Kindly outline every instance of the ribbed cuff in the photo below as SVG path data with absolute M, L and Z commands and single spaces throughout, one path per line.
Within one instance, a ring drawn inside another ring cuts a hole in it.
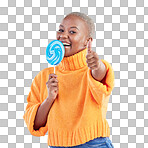
M 38 130 L 34 130 L 33 125 L 34 127 L 34 122 L 38 107 L 40 106 L 40 103 L 36 104 L 27 109 L 23 117 L 27 126 L 28 129 L 31 135 L 36 136 L 38 137 L 43 136 L 45 135 L 48 129 L 48 124 L 46 123 L 45 127 L 42 127 Z

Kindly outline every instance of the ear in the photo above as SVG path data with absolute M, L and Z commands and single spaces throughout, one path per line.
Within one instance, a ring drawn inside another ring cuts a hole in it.
M 85 47 L 87 47 L 89 40 L 93 41 L 93 39 L 94 38 L 90 37 L 86 40 L 85 45 Z
M 92 41 L 93 41 L 93 40 L 92 36 L 91 38 L 88 39 Z

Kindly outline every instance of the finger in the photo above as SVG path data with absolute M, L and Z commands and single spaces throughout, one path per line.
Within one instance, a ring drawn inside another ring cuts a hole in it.
M 49 79 L 54 78 L 54 77 L 57 78 L 57 75 L 53 73 L 51 74 L 49 74 Z
M 87 59 L 94 58 L 98 59 L 99 61 L 99 57 L 98 54 L 94 51 L 92 49 L 90 54 L 89 52 L 86 56 Z
M 46 82 L 46 86 L 47 85 L 50 83 L 58 83 L 58 80 L 54 78 L 52 78 Z
M 96 61 L 96 58 L 92 57 L 94 58 L 88 59 L 85 61 L 88 63 L 92 63 Z
M 91 53 L 92 47 L 92 43 L 90 39 L 88 42 L 88 48 L 87 52 L 90 53 Z
M 55 91 L 59 90 L 58 87 L 52 87 L 51 90 L 57 90 Z
M 99 66 L 95 65 L 91 67 L 90 68 L 90 69 L 95 70 L 99 69 L 98 68 L 98 67 Z
M 49 82 L 54 83 L 58 83 L 58 80 L 55 78 L 51 78 L 49 81 Z
M 95 64 L 97 63 L 89 63 L 87 64 L 89 68 L 91 68 L 97 65 Z
M 58 87 L 58 84 L 57 83 L 56 83 L 49 84 L 53 87 Z
M 58 88 L 53 88 L 55 87 L 51 88 L 51 92 L 57 92 L 58 90 Z
M 94 57 L 94 55 L 92 51 L 90 52 L 92 53 L 88 53 L 86 56 L 87 59 L 90 59 Z
M 58 83 L 46 83 L 46 85 L 48 88 L 51 87 L 58 87 Z

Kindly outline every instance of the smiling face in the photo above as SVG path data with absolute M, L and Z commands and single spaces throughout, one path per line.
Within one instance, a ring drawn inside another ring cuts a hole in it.
M 70 15 L 63 19 L 62 23 L 60 24 L 59 29 L 57 32 L 57 40 L 60 40 L 65 46 L 65 53 L 64 57 L 67 57 L 75 54 L 83 50 L 87 47 L 88 39 L 89 41 L 88 32 L 88 27 L 86 23 L 80 18 L 78 16 Z M 67 47 L 66 45 L 67 42 Z

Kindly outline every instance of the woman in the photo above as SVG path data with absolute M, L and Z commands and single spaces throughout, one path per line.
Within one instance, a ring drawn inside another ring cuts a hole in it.
M 67 15 L 63 20 L 59 27 L 59 29 L 57 32 L 57 39 L 64 43 L 65 50 L 65 54 L 63 59 L 60 64 L 56 68 L 56 74 L 53 73 L 54 69 L 51 67 L 45 69 L 39 72 L 35 78 L 31 86 L 31 89 L 27 98 L 28 105 L 27 103 L 26 111 L 23 117 L 31 134 L 35 136 L 44 136 L 48 130 L 48 147 L 87 147 L 112 148 L 113 146 L 109 138 L 110 134 L 110 129 L 106 117 L 107 107 L 110 95 L 113 89 L 114 85 L 114 74 L 113 70 L 111 66 L 108 62 L 104 60 L 100 60 L 98 54 L 91 49 L 91 42 L 93 41 L 94 29 L 94 23 L 89 17 L 82 13 L 74 12 Z

